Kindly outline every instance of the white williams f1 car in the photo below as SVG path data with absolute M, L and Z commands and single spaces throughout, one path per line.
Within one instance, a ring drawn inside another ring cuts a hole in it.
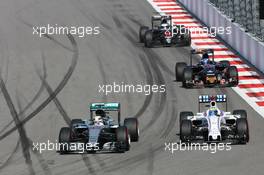
M 199 98 L 199 111 L 195 116 L 192 112 L 186 111 L 180 113 L 180 138 L 182 142 L 189 142 L 201 140 L 204 142 L 227 142 L 245 144 L 249 141 L 249 133 L 247 117 L 247 112 L 244 110 L 235 110 L 231 113 L 232 112 L 227 112 L 227 100 L 226 95 L 215 95 L 211 96 L 207 95 L 200 95 Z M 217 105 L 218 103 L 219 105 L 225 103 L 225 111 L 220 110 Z M 208 109 L 201 113 L 201 104 L 207 104 L 204 106 Z

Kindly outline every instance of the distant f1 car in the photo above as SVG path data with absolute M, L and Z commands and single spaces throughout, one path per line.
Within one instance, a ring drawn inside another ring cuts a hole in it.
M 212 96 L 206 95 L 200 95 L 199 98 L 199 112 L 195 115 L 189 111 L 185 111 L 180 113 L 180 138 L 182 142 L 191 142 L 201 140 L 204 142 L 225 142 L 246 144 L 249 140 L 249 131 L 247 117 L 247 112 L 244 110 L 234 110 L 232 113 L 223 111 L 218 108 L 217 103 L 225 103 L 226 109 L 227 111 L 227 100 L 226 95 L 216 95 Z M 206 111 L 202 112 L 200 111 L 201 107 L 201 104 L 207 104 L 205 107 L 210 107 Z
M 175 45 L 178 44 L 185 46 L 190 46 L 191 44 L 191 35 L 188 29 L 186 28 L 182 25 L 181 26 L 172 24 L 172 18 L 171 16 L 163 15 L 165 16 L 159 15 L 153 15 L 151 19 L 151 23 L 152 23 L 151 29 L 148 28 L 150 27 L 145 26 L 141 26 L 139 32 L 139 38 L 140 42 L 145 44 L 145 47 L 152 47 L 156 45 L 169 46 Z
M 136 118 L 126 118 L 124 121 L 124 125 L 121 125 L 120 103 L 114 103 L 91 103 L 90 108 L 90 120 L 72 119 L 71 123 L 69 127 L 62 127 L 59 134 L 60 152 L 65 153 L 79 150 L 72 150 L 66 145 L 72 145 L 72 143 L 84 143 L 86 146 L 88 152 L 104 151 L 123 152 L 130 150 L 130 142 L 137 142 L 139 139 L 139 133 L 138 122 Z M 118 122 L 116 125 L 114 121 L 111 116 L 107 115 L 110 113 L 116 113 L 117 111 Z
M 184 62 L 180 62 L 176 63 L 175 69 L 176 81 L 182 81 L 182 85 L 187 88 L 191 88 L 195 86 L 204 86 L 208 87 L 221 86 L 237 86 L 239 81 L 238 76 L 238 71 L 236 67 L 237 66 L 230 66 L 230 65 L 229 61 L 225 60 L 217 62 L 214 59 L 214 50 L 212 49 L 200 49 L 196 50 L 191 50 L 190 59 L 190 65 L 188 65 Z M 196 65 L 192 64 L 193 55 L 195 55 L 196 54 L 202 54 L 202 58 L 200 62 Z

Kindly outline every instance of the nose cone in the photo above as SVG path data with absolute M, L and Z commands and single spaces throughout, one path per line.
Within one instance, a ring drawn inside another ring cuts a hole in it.
M 217 140 L 219 135 L 213 134 L 215 135 L 212 135 L 213 140 Z
M 215 116 L 211 116 L 208 122 L 209 122 L 209 136 L 208 134 L 209 138 L 210 138 L 214 140 L 219 140 L 221 137 L 220 125 L 219 121 L 220 123 L 219 117 Z

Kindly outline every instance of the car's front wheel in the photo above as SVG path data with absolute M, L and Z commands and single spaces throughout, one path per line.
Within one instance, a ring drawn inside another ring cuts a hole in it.
M 180 124 L 180 138 L 182 142 L 187 142 L 191 139 L 192 133 L 192 122 L 189 120 L 182 120 Z
M 133 142 L 137 142 L 139 139 L 139 133 L 138 120 L 135 118 L 126 118 L 124 121 L 124 125 L 127 127 L 129 135 L 130 135 L 132 143 Z
M 247 114 L 246 110 L 240 109 L 235 110 L 233 111 L 233 115 L 238 115 L 241 117 L 239 118 L 243 118 L 247 119 Z
M 128 129 L 124 126 L 119 126 L 116 130 L 116 135 L 118 144 L 118 148 L 120 152 L 129 151 L 130 147 L 130 140 L 131 142 L 130 137 L 128 131 Z
M 69 146 L 71 145 L 69 145 L 71 140 L 70 139 L 71 133 L 71 129 L 68 127 L 62 127 L 59 134 L 59 139 L 60 149 L 60 153 L 67 153 L 69 150 Z
M 183 120 L 187 120 L 187 117 L 190 116 L 194 116 L 193 112 L 189 111 L 182 111 L 184 112 L 180 112 L 180 115 L 179 122 L 180 124 Z
M 236 122 L 236 128 L 237 134 L 239 138 L 239 142 L 243 144 L 247 143 L 249 140 L 249 136 L 248 123 L 246 118 L 238 118 Z

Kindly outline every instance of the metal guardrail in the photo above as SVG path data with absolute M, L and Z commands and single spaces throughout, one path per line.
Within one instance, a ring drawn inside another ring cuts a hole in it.
M 232 21 L 237 23 L 241 25 L 245 30 L 246 31 L 251 33 L 261 40 L 262 41 L 264 41 L 264 20 L 260 20 L 259 11 L 259 0 L 208 0 L 217 7 L 222 12 L 232 19 Z

